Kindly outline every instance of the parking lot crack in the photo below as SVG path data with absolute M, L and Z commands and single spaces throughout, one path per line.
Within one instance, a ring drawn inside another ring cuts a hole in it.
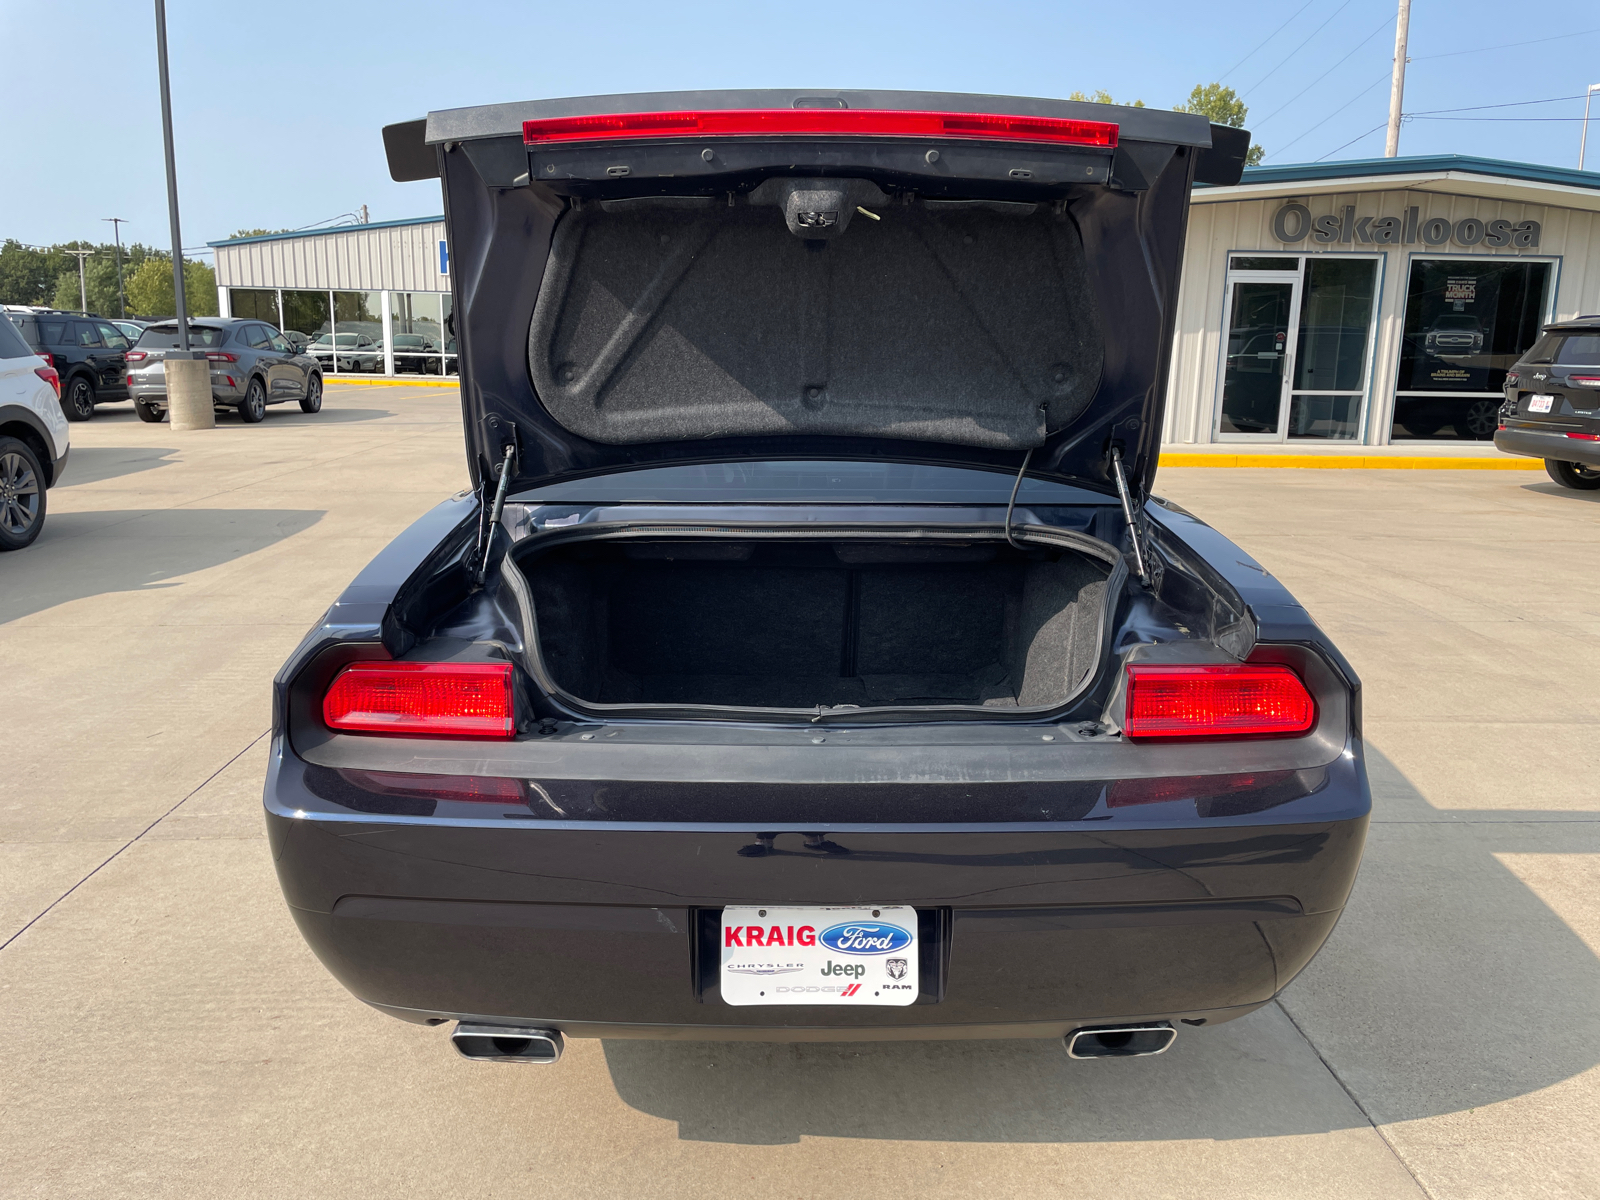
M 1337 1071 L 1278 997 L 1272 1001 L 1300 1036 L 1328 1073 L 1350 1100 L 1402 1168 L 1413 1181 L 1423 1196 L 1435 1200 L 1434 1195 L 1419 1177 L 1349 1085 Z
M 246 754 L 270 732 L 264 730 L 164 812 L 113 852 L 0 944 L 0 951 L 4 950 L 129 848 L 137 843 Z

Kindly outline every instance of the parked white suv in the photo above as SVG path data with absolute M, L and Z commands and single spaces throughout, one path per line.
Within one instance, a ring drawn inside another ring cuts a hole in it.
M 60 478 L 69 450 L 68 424 L 60 404 L 58 373 L 33 351 L 10 320 L 0 316 L 0 551 L 18 550 L 31 544 L 40 532 L 46 512 L 46 490 Z

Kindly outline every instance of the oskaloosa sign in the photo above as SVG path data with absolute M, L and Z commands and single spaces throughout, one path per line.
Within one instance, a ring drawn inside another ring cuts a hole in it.
M 1286 245 L 1307 240 L 1325 244 L 1418 244 L 1441 246 L 1451 242 L 1460 246 L 1538 248 L 1541 229 L 1539 221 L 1512 222 L 1504 219 L 1483 220 L 1472 216 L 1455 221 L 1441 217 L 1420 218 L 1419 207 L 1406 207 L 1403 217 L 1356 217 L 1356 205 L 1344 205 L 1338 214 L 1313 215 L 1305 205 L 1291 202 L 1280 207 L 1273 216 L 1272 227 L 1275 238 Z

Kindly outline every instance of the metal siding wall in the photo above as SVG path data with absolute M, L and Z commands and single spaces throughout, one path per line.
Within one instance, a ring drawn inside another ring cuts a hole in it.
M 347 227 L 319 234 L 216 247 L 215 258 L 219 285 L 234 287 L 353 290 L 448 291 L 448 280 L 438 272 L 436 243 L 445 237 L 442 221 L 428 224 L 379 228 Z
M 1210 441 L 1218 386 L 1227 258 L 1230 251 L 1273 253 L 1357 252 L 1379 254 L 1383 259 L 1365 440 L 1370 444 L 1387 444 L 1393 411 L 1394 384 L 1402 334 L 1407 279 L 1411 258 L 1442 255 L 1559 258 L 1554 312 L 1558 319 L 1600 310 L 1600 263 L 1591 261 L 1600 251 L 1600 214 L 1520 202 L 1399 190 L 1384 192 L 1302 194 L 1269 199 L 1199 203 L 1192 206 L 1176 320 L 1177 328 L 1163 440 L 1170 443 Z M 1271 220 L 1278 207 L 1293 200 L 1306 204 L 1314 217 L 1340 213 L 1344 205 L 1355 204 L 1358 216 L 1403 216 L 1406 206 L 1419 207 L 1419 223 L 1432 217 L 1533 220 L 1541 223 L 1541 243 L 1536 249 L 1445 246 L 1318 243 L 1310 239 L 1286 245 L 1273 238 Z

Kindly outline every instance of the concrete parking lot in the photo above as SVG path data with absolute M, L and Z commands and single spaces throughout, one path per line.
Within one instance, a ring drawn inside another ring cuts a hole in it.
M 114 405 L 74 428 L 71 464 L 36 546 L 0 559 L 0 673 L 7 694 L 0 752 L 0 1196 L 923 1197 L 1583 1197 L 1600 1193 L 1600 493 L 1571 493 L 1524 471 L 1165 470 L 1156 488 L 1214 523 L 1286 580 L 1362 673 L 1376 815 L 1354 901 L 1325 951 L 1278 1003 L 1220 1028 L 1189 1033 L 1159 1059 L 1071 1062 L 1057 1042 L 782 1046 L 576 1041 L 557 1068 L 492 1067 L 457 1060 L 443 1033 L 383 1018 L 344 993 L 305 948 L 279 897 L 259 815 L 271 674 L 346 581 L 416 515 L 466 484 L 457 396 L 448 388 L 332 387 L 320 416 L 274 407 L 263 424 L 181 435 Z

